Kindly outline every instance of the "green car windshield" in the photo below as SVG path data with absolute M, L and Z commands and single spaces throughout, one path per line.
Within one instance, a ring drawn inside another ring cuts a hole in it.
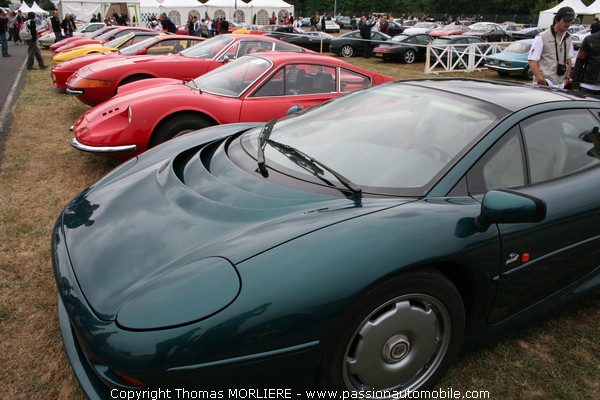
M 356 92 L 314 108 L 309 112 L 279 121 L 275 125 L 265 145 L 264 156 L 267 167 L 303 179 L 315 181 L 314 177 L 301 177 L 312 172 L 294 162 L 280 150 L 282 144 L 295 148 L 326 165 L 362 188 L 364 193 L 417 196 L 423 195 L 455 161 L 498 121 L 505 112 L 486 102 L 414 85 L 398 83 L 391 83 Z M 250 154 L 256 154 L 261 129 L 257 128 L 246 133 L 242 138 L 242 144 Z M 336 182 L 335 177 L 325 171 L 318 179 Z

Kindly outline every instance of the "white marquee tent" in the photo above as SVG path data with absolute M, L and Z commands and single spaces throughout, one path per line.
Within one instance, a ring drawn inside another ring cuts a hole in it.
M 175 25 L 181 25 L 186 23 L 188 15 L 196 15 L 200 19 L 204 18 L 201 10 L 203 7 L 202 3 L 197 0 L 164 0 L 160 2 L 159 9 L 161 14 L 164 13 L 172 20 Z
M 209 0 L 204 3 L 205 11 L 211 19 L 222 17 L 244 24 L 254 24 L 265 25 L 269 23 L 269 19 L 274 12 L 279 21 L 283 21 L 286 14 L 294 14 L 294 6 L 289 4 L 282 0 L 253 0 L 248 3 L 238 0 Z
M 37 15 L 48 15 L 49 13 L 48 11 L 44 10 L 34 1 L 34 2 L 30 8 L 25 2 L 22 2 L 20 7 L 18 9 L 19 11 L 20 9 L 25 16 L 28 12 L 33 12 Z
M 600 14 L 600 0 L 596 0 L 596 1 L 588 6 L 588 8 L 592 13 L 596 14 Z
M 551 26 L 553 21 L 554 16 L 559 9 L 566 6 L 572 7 L 576 15 L 590 15 L 595 14 L 588 7 L 583 4 L 581 0 L 565 0 L 560 3 L 554 7 L 544 11 L 540 11 L 538 22 L 538 27 L 547 28 Z
M 103 18 L 109 16 L 114 12 L 127 14 L 131 22 L 137 23 L 140 19 L 140 0 L 129 0 L 122 2 L 106 0 L 60 0 L 57 5 L 59 11 L 59 15 L 62 19 L 66 13 L 77 16 L 77 20 L 88 22 L 95 15 L 100 13 Z

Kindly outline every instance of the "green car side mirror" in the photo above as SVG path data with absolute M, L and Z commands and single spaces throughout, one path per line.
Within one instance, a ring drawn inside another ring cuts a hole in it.
M 481 232 L 487 230 L 490 225 L 498 223 L 516 223 L 539 222 L 545 218 L 546 214 L 546 204 L 540 199 L 517 192 L 506 190 L 491 190 L 485 194 L 482 200 L 480 214 L 474 220 L 477 230 Z

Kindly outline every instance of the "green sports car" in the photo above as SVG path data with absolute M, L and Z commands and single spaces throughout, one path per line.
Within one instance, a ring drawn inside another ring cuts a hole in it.
M 219 396 L 279 389 L 297 399 L 309 388 L 323 388 L 358 396 L 385 397 L 407 391 L 432 389 L 461 350 L 546 315 L 557 306 L 598 288 L 600 281 L 600 134 L 600 101 L 579 95 L 504 82 L 457 79 L 398 81 L 353 93 L 277 121 L 224 125 L 187 134 L 131 159 L 82 192 L 68 204 L 56 223 L 52 244 L 53 267 L 58 289 L 59 317 L 66 353 L 87 396 L 100 399 L 156 389 L 200 391 Z

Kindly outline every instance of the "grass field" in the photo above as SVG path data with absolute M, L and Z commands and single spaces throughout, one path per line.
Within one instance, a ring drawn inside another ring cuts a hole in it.
M 71 138 L 68 128 L 86 107 L 70 96 L 53 92 L 48 71 L 28 72 L 25 87 L 16 104 L 13 128 L 8 138 L 0 175 L 0 399 L 84 399 L 83 395 L 72 373 L 63 351 L 57 320 L 56 291 L 50 263 L 50 237 L 53 225 L 61 210 L 72 197 L 114 167 L 117 163 L 73 150 L 68 143 Z M 490 396 L 479 398 L 512 399 L 600 399 L 600 293 L 570 307 L 557 317 L 515 334 L 499 342 L 463 356 L 440 385 L 440 389 L 489 391 Z M 399 78 L 422 77 L 423 65 L 384 64 L 380 60 L 356 58 L 349 61 Z M 468 76 L 496 78 L 495 72 L 475 72 Z M 51 66 L 48 51 L 42 51 Z

